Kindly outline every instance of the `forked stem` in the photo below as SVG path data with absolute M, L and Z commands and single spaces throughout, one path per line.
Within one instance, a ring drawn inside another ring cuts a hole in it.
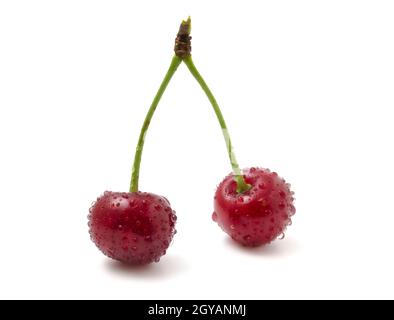
M 140 132 L 135 154 L 130 183 L 130 192 L 138 192 L 138 186 L 141 158 L 144 145 L 145 136 L 154 113 L 161 98 L 175 72 L 182 61 L 184 62 L 207 96 L 214 110 L 221 127 L 230 161 L 234 174 L 234 179 L 237 184 L 237 193 L 244 193 L 252 187 L 246 183 L 243 176 L 236 159 L 227 127 L 221 111 L 211 91 L 194 64 L 191 55 L 191 39 L 190 35 L 191 27 L 191 22 L 190 17 L 186 20 L 182 21 L 176 38 L 174 47 L 175 55 L 172 60 L 169 68 L 149 109 Z

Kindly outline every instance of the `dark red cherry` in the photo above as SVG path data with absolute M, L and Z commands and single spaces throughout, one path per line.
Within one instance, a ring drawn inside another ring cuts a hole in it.
M 252 186 L 251 189 L 241 194 L 236 191 L 237 186 L 232 174 L 228 175 L 219 185 L 215 194 L 213 220 L 227 233 L 236 241 L 245 246 L 257 246 L 267 244 L 279 237 L 284 237 L 284 232 L 287 226 L 291 224 L 291 218 L 295 213 L 293 193 L 290 189 L 290 185 L 287 183 L 274 172 L 271 172 L 267 169 L 251 168 L 243 170 L 244 180 Z
M 130 264 L 146 264 L 159 261 L 160 257 L 164 255 L 172 240 L 175 230 L 176 217 L 175 212 L 171 209 L 170 204 L 166 198 L 151 193 L 139 192 L 126 193 L 116 192 L 105 192 L 92 206 L 88 217 L 91 239 L 102 252 L 109 257 Z

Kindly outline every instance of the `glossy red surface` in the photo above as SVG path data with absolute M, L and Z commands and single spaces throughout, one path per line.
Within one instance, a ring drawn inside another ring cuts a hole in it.
M 291 224 L 291 218 L 295 213 L 293 193 L 290 189 L 290 185 L 281 178 L 275 172 L 271 172 L 267 169 L 253 168 L 243 170 L 245 181 L 253 186 L 250 190 L 242 194 L 236 193 L 236 183 L 233 178 L 232 174 L 226 177 L 219 185 L 216 192 L 214 202 L 214 211 L 212 218 L 218 225 L 236 241 L 245 246 L 257 246 L 267 244 L 279 237 L 284 237 L 284 232 L 287 226 Z
M 131 264 L 145 264 L 159 261 L 160 257 L 164 255 L 172 240 L 175 230 L 176 217 L 175 212 L 171 209 L 170 204 L 166 198 L 151 193 L 139 192 L 132 193 L 110 192 L 106 191 L 92 206 L 88 218 L 89 231 L 92 240 L 101 251 L 109 257 L 117 260 Z

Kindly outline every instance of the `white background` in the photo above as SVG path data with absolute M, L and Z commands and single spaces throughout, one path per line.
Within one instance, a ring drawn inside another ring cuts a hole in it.
M 127 299 L 186 298 L 258 299 L 292 298 L 394 298 L 393 209 L 394 154 L 393 150 L 394 64 L 394 5 L 392 1 L 113 1 L 1 1 L 0 11 L 0 298 L 123 298 Z M 297 212 L 284 239 L 264 248 L 248 250 L 235 246 L 211 219 L 214 188 L 230 170 L 223 138 L 210 104 L 184 65 L 180 67 L 163 98 L 151 125 L 142 164 L 140 185 L 142 190 L 164 195 L 170 200 L 179 217 L 175 241 L 161 262 L 144 268 L 126 268 L 105 258 L 89 240 L 86 216 L 91 202 L 105 190 L 126 191 L 136 142 L 143 118 L 171 60 L 174 37 L 180 21 L 190 15 L 193 20 L 193 58 L 223 109 L 241 166 L 259 166 L 271 168 L 291 182 L 296 195 Z

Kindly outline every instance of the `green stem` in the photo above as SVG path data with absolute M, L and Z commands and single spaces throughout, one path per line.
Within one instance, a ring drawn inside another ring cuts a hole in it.
M 183 58 L 184 63 L 186 64 L 191 73 L 200 85 L 203 90 L 207 96 L 214 110 L 221 127 L 222 131 L 225 141 L 230 161 L 234 174 L 234 179 L 237 184 L 237 192 L 242 193 L 250 189 L 252 187 L 245 182 L 244 178 L 237 162 L 227 127 L 224 118 L 217 102 L 211 91 L 194 64 L 191 55 L 187 55 L 189 56 Z
M 172 59 L 170 66 L 155 96 L 146 116 L 143 124 L 141 129 L 135 153 L 134 161 L 132 169 L 131 179 L 130 186 L 130 192 L 138 192 L 138 186 L 140 166 L 142 153 L 144 144 L 145 136 L 154 113 L 160 100 L 168 85 L 171 79 L 178 67 L 182 61 L 182 59 L 175 55 Z

